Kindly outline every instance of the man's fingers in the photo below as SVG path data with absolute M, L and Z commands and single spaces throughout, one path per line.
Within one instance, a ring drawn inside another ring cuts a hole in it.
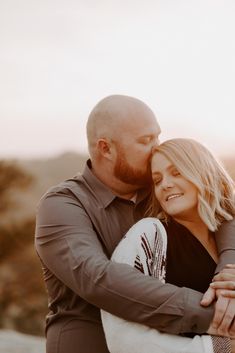
M 211 324 L 214 329 L 218 329 L 220 325 L 221 324 L 225 314 L 228 306 L 229 304 L 230 299 L 227 298 L 220 295 L 216 303 L 215 308 L 215 313 Z M 228 327 L 227 330 L 229 329 Z
M 216 289 L 222 289 L 235 290 L 235 281 L 215 281 L 217 282 L 212 282 L 210 285 L 211 288 Z
M 211 287 L 210 286 L 204 294 L 200 303 L 203 306 L 209 306 L 216 298 L 216 291 Z
M 230 338 L 231 338 L 235 339 L 235 320 L 233 320 L 232 324 L 231 324 L 229 332 Z
M 222 270 L 221 272 L 214 276 L 212 281 L 214 282 L 217 281 L 223 281 L 234 280 L 235 282 L 235 270 L 232 270 L 228 269 L 226 270 Z M 225 271 L 227 272 L 222 272 Z
M 218 274 L 213 278 L 213 282 L 211 283 L 209 288 L 204 295 L 200 304 L 205 306 L 212 302 L 213 295 L 218 298 L 215 307 L 215 313 L 211 324 L 209 330 L 211 330 L 212 334 L 216 334 L 222 336 L 235 337 L 235 264 L 229 264 Z M 213 290 L 211 292 L 210 288 Z
M 218 328 L 218 334 L 224 336 L 229 336 L 230 334 L 234 335 L 234 331 L 233 322 L 235 315 L 235 300 L 233 299 L 231 300 L 229 300 L 226 311 L 220 324 Z
M 233 290 L 221 290 L 220 293 L 222 296 L 229 298 L 235 298 L 235 291 Z
M 226 268 L 230 268 L 231 270 L 231 268 L 235 269 L 235 264 L 228 264 L 224 267 Z

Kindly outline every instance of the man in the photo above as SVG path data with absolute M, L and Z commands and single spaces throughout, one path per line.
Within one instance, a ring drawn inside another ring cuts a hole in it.
M 100 308 L 110 312 L 127 320 L 139 322 L 154 328 L 175 334 L 187 332 L 201 333 L 206 332 L 213 316 L 214 306 L 201 307 L 202 294 L 193 290 L 162 283 L 150 277 L 145 276 L 126 265 L 110 262 L 109 259 L 114 249 L 122 237 L 135 222 L 144 216 L 147 205 L 151 178 L 149 162 L 153 145 L 158 143 L 160 128 L 153 113 L 148 106 L 139 100 L 128 96 L 114 95 L 105 98 L 97 104 L 90 114 L 87 124 L 87 135 L 90 158 L 83 173 L 51 189 L 42 199 L 38 210 L 36 230 L 36 248 L 42 262 L 49 299 L 50 312 L 47 318 L 47 353 L 108 353 L 100 318 Z M 226 248 L 226 237 L 223 233 L 223 242 L 217 245 L 222 258 L 216 270 L 222 269 L 226 263 L 233 262 L 232 251 Z

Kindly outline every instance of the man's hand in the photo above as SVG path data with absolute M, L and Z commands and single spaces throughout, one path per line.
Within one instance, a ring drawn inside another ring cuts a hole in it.
M 220 294 L 229 298 L 235 298 L 235 264 L 228 264 L 224 269 L 215 276 L 214 275 L 213 281 L 210 285 L 210 287 L 216 290 L 218 289 L 222 289 L 220 292 Z
M 218 295 L 218 297 L 217 301 L 215 305 L 215 313 L 212 321 L 207 333 L 214 335 L 224 336 L 232 338 L 235 338 L 235 324 L 234 320 L 235 314 L 235 299 L 233 298 L 234 299 L 227 298 L 221 295 Z
M 210 286 L 206 292 L 204 294 L 201 303 L 202 306 L 206 306 L 210 305 L 213 301 L 217 299 L 217 297 L 216 290 L 221 289 L 220 294 L 226 297 L 231 298 L 235 298 L 235 264 L 228 264 L 225 268 L 216 275 L 214 277 Z
M 215 277 L 214 275 L 213 281 L 208 289 L 205 293 L 201 301 L 201 305 L 206 306 L 210 305 L 213 301 L 217 300 L 215 306 L 215 312 L 214 317 L 210 326 L 207 333 L 213 335 L 217 335 L 230 337 L 235 338 L 235 278 L 235 264 L 231 265 L 229 264 L 219 273 Z

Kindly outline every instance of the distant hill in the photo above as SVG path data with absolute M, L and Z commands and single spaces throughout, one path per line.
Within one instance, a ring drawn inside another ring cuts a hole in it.
M 22 218 L 27 218 L 35 215 L 36 206 L 40 198 L 46 191 L 50 187 L 77 174 L 78 172 L 82 172 L 83 169 L 88 156 L 74 153 L 72 151 L 55 157 L 44 159 L 18 160 L 17 162 L 25 171 L 33 176 L 34 180 L 30 187 L 26 190 L 17 190 L 12 196 L 18 206 L 10 214 L 6 215 L 11 217 L 12 221 L 22 220 Z
M 36 176 L 39 180 L 41 185 L 58 183 L 59 182 L 74 175 L 78 172 L 81 172 L 84 167 L 86 161 L 88 157 L 87 156 L 71 152 L 68 152 L 61 155 L 54 157 L 46 159 L 19 160 L 19 163 L 31 173 Z

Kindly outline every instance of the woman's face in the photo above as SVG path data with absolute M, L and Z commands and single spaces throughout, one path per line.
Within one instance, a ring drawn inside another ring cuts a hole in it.
M 197 204 L 198 206 L 198 194 L 197 189 L 194 184 L 189 181 L 183 177 L 169 159 L 159 152 L 155 152 L 152 158 L 151 166 L 152 170 L 152 176 L 154 184 L 155 195 L 157 199 L 165 213 L 171 216 L 176 220 L 184 219 L 185 220 L 192 220 L 198 217 Z

